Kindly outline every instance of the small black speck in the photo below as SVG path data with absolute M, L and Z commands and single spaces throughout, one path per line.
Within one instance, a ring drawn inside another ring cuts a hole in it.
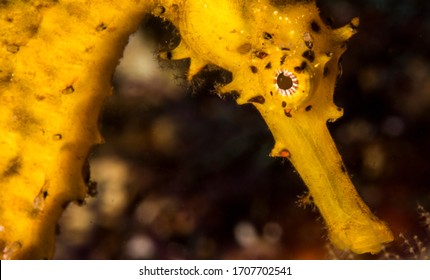
M 42 196 L 43 194 L 43 199 L 46 199 L 47 195 L 48 197 L 48 193 L 45 189 L 45 191 L 43 191 Z
M 272 67 L 271 63 L 269 62 L 265 67 L 265 69 L 271 69 Z
M 257 73 L 258 73 L 258 68 L 255 66 L 250 66 L 250 68 L 253 74 L 254 72 L 254 74 Z
M 292 117 L 291 112 L 291 111 L 284 110 L 285 115 L 290 118 Z
M 172 52 L 170 51 L 169 50 L 166 54 L 166 58 L 169 60 L 171 60 L 173 56 Z
M 287 105 L 285 101 L 282 102 L 282 107 L 284 107 L 285 109 L 286 105 Z
M 301 65 L 296 67 L 294 67 L 294 71 L 297 73 L 301 73 L 302 71 L 306 69 L 307 65 L 307 64 L 304 60 Z
M 252 98 L 248 100 L 248 102 L 262 104 L 266 103 L 265 102 L 265 98 L 263 96 L 259 95 L 259 96 L 252 97 Z
M 290 49 L 286 47 L 282 47 L 281 50 L 286 51 L 290 51 Z
M 311 62 L 313 62 L 315 59 L 315 55 L 314 51 L 310 50 L 305 51 L 302 55 L 305 58 Z
M 96 27 L 96 31 L 102 31 L 107 29 L 107 25 L 103 22 L 101 23 Z
M 287 55 L 283 55 L 280 60 L 280 65 L 283 65 L 285 62 Z
M 273 96 L 273 92 L 271 91 L 270 90 L 270 95 Z
M 270 33 L 266 32 L 263 32 L 263 38 L 267 40 L 271 40 L 273 37 Z
M 305 109 L 305 111 L 308 111 L 306 112 L 311 111 L 312 107 L 312 105 L 308 105 Z
M 319 25 L 316 21 L 312 21 L 311 24 L 311 28 L 314 32 L 319 33 L 321 29 Z

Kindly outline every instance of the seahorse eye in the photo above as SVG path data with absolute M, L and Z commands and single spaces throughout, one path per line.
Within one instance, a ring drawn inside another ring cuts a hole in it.
M 297 89 L 298 87 L 298 81 L 295 75 L 292 73 L 286 70 L 280 70 L 276 71 L 277 76 L 276 77 L 276 87 L 279 93 L 280 93 L 285 96 L 285 95 L 292 96 Z
M 284 73 L 280 73 L 277 78 L 277 84 L 279 88 L 283 90 L 287 90 L 291 88 L 293 86 L 293 82 L 291 78 L 292 77 L 287 76 L 286 77 Z

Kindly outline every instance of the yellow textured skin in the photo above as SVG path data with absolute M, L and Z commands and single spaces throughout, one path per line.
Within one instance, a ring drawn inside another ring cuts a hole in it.
M 309 193 L 322 215 L 326 223 L 330 239 L 337 247 L 359 253 L 378 253 L 384 244 L 393 240 L 392 234 L 388 227 L 373 214 L 359 196 L 346 172 L 341 158 L 326 127 L 326 121 L 334 121 L 342 115 L 342 109 L 333 104 L 333 95 L 336 79 L 339 73 L 338 62 L 341 55 L 346 49 L 346 42 L 356 31 L 358 19 L 354 19 L 347 26 L 334 30 L 324 24 L 313 1 L 284 1 L 283 5 L 274 6 L 267 0 L 246 1 L 242 0 L 197 0 L 189 1 L 175 2 L 175 7 L 167 6 L 166 16 L 178 26 L 182 37 L 182 43 L 170 54 L 173 59 L 191 57 L 189 79 L 207 63 L 215 64 L 233 72 L 233 81 L 219 90 L 224 93 L 235 91 L 239 93 L 238 104 L 253 103 L 264 118 L 272 133 L 276 143 L 271 155 L 277 157 L 287 157 L 293 164 L 309 188 Z M 277 77 L 280 71 L 288 71 L 297 79 L 297 88 L 291 96 L 283 94 L 278 90 Z
M 326 121 L 338 118 L 342 113 L 332 102 L 338 59 L 345 49 L 345 41 L 355 32 L 356 20 L 344 28 L 332 30 L 322 23 L 314 3 L 306 1 L 274 7 L 268 1 L 220 0 L 176 0 L 144 1 L 97 0 L 27 1 L 0 1 L 0 257 L 4 259 L 53 258 L 55 238 L 55 225 L 65 206 L 71 201 L 84 199 L 87 190 L 82 178 L 82 169 L 90 147 L 102 141 L 97 128 L 97 120 L 102 102 L 111 92 L 110 79 L 128 37 L 137 27 L 144 14 L 150 12 L 171 20 L 180 30 L 182 41 L 179 47 L 172 52 L 172 59 L 191 57 L 190 78 L 209 62 L 233 72 L 233 83 L 219 89 L 221 94 L 235 90 L 240 93 L 238 104 L 252 102 L 262 114 L 276 141 L 272 156 L 284 156 L 290 159 L 306 183 L 315 202 L 326 222 L 331 241 L 340 248 L 349 249 L 357 253 L 378 252 L 383 244 L 392 240 L 391 233 L 384 223 L 378 220 L 359 197 L 343 167 L 342 161 L 326 128 Z M 292 73 L 298 82 L 296 90 L 291 96 L 281 94 L 276 85 L 280 70 Z
M 0 258 L 5 259 L 41 259 L 53 257 L 55 244 L 55 227 L 58 219 L 68 202 L 85 199 L 87 191 L 82 174 L 82 169 L 91 146 L 101 142 L 97 124 L 99 112 L 104 98 L 111 93 L 111 77 L 131 33 L 136 30 L 145 12 L 150 10 L 149 1 L 79 1 L 73 0 L 47 1 L 0 1 L 0 193 Z

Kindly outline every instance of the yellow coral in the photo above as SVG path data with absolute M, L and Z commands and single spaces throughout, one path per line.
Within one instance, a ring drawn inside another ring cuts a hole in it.
M 111 76 L 129 36 L 138 26 L 143 14 L 150 9 L 151 1 L 44 1 L 1 1 L 0 6 L 0 133 L 0 257 L 4 259 L 13 258 L 52 258 L 54 251 L 56 222 L 67 203 L 85 198 L 86 187 L 82 178 L 82 169 L 91 145 L 101 142 L 97 121 L 102 102 L 111 92 Z

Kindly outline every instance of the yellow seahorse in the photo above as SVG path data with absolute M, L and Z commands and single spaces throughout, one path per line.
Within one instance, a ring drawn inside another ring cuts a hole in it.
M 337 247 L 358 253 L 377 252 L 393 238 L 389 228 L 374 216 L 356 192 L 326 127 L 326 122 L 335 120 L 342 115 L 342 110 L 333 104 L 333 94 L 340 56 L 346 50 L 346 42 L 356 31 L 359 19 L 354 19 L 344 27 L 333 30 L 322 22 L 313 0 L 270 0 L 135 0 L 131 1 L 107 0 L 20 1 L 0 2 L 0 154 L 0 258 L 51 258 L 54 252 L 55 224 L 67 202 L 84 199 L 86 190 L 81 177 L 81 171 L 91 145 L 102 142 L 97 130 L 97 117 L 103 100 L 110 92 L 109 80 L 128 36 L 134 31 L 145 13 L 151 13 L 172 21 L 178 28 L 182 39 L 179 46 L 163 57 L 174 59 L 190 57 L 189 80 L 208 62 L 219 66 L 233 73 L 233 82 L 218 89 L 220 94 L 227 94 L 233 90 L 239 93 L 238 104 L 253 103 L 261 113 L 272 133 L 276 143 L 271 155 L 288 158 L 299 172 L 326 223 L 330 239 Z
M 226 94 L 234 90 L 240 93 L 237 104 L 252 103 L 258 109 L 272 132 L 275 142 L 271 155 L 277 157 L 286 157 L 291 161 L 308 187 L 311 195 L 326 223 L 330 239 L 338 248 L 351 250 L 356 253 L 370 252 L 375 253 L 380 251 L 384 243 L 392 241 L 393 237 L 388 227 L 374 216 L 355 190 L 326 126 L 327 121 L 331 122 L 342 116 L 343 110 L 333 104 L 333 95 L 336 79 L 339 73 L 339 58 L 346 49 L 346 42 L 356 31 L 359 22 L 357 17 L 344 27 L 333 30 L 322 21 L 314 1 L 280 1 L 276 6 L 266 0 L 247 1 L 200 0 L 196 1 L 166 1 L 163 16 L 171 20 L 178 26 L 182 39 L 180 45 L 167 56 L 173 59 L 191 57 L 191 64 L 188 76 L 190 78 L 209 62 L 231 71 L 233 75 L 233 82 L 220 88 L 220 92 Z

